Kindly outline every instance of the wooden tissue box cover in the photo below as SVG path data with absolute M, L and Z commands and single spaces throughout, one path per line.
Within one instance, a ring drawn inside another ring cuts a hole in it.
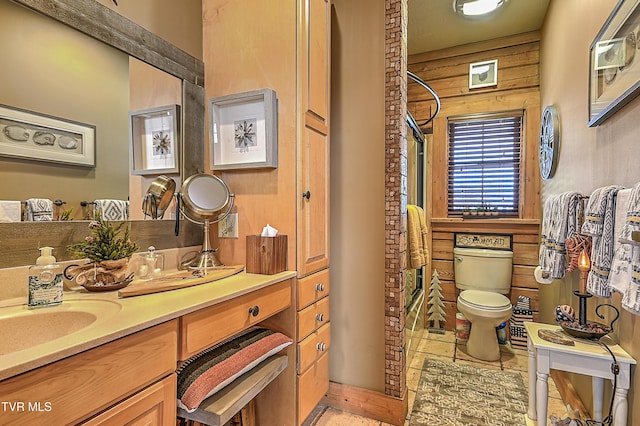
M 277 235 L 274 237 L 263 237 L 260 235 L 248 235 L 246 238 L 246 272 L 250 273 L 270 275 L 285 271 L 287 259 L 287 235 Z

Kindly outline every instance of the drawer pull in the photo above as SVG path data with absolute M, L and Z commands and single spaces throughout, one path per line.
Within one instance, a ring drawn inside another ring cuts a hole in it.
M 324 316 L 323 313 L 318 313 L 316 316 L 316 320 L 320 322 L 322 322 L 324 320 Z
M 254 317 L 258 316 L 259 312 L 259 306 L 256 305 L 250 308 L 249 309 L 249 313 Z
M 323 292 L 325 289 L 325 287 L 323 283 L 317 283 L 316 286 L 316 290 L 320 292 Z
M 318 351 L 322 351 L 322 352 L 326 350 L 326 344 L 322 342 L 319 342 L 316 347 Z

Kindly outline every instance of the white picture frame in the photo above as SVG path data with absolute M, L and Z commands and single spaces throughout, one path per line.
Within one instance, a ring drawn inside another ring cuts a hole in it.
M 9 157 L 87 167 L 95 167 L 95 148 L 96 130 L 95 126 L 90 125 L 4 105 L 0 105 L 0 155 Z
M 179 105 L 168 105 L 159 107 L 136 111 L 130 113 L 130 141 L 131 173 L 139 175 L 170 173 L 179 173 L 179 121 L 178 117 L 180 109 Z
M 219 170 L 269 168 L 277 168 L 277 103 L 276 92 L 270 88 L 252 91 L 209 99 L 210 167 L 212 171 Z
M 496 86 L 497 82 L 498 60 L 494 58 L 494 60 L 472 63 L 469 66 L 469 88 L 472 89 L 485 87 Z

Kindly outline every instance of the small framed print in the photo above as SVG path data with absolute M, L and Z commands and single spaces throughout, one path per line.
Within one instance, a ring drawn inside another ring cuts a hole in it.
M 469 89 L 493 86 L 497 85 L 497 79 L 498 61 L 496 58 L 495 60 L 473 63 L 470 64 L 469 69 Z
M 277 168 L 277 103 L 275 90 L 269 89 L 252 91 L 209 99 L 210 135 L 210 158 L 211 170 L 247 169 L 266 168 Z
M 136 111 L 129 113 L 130 119 L 131 159 L 132 173 L 142 175 L 146 174 L 177 173 L 179 169 L 179 121 L 178 117 L 180 108 L 177 104 Z

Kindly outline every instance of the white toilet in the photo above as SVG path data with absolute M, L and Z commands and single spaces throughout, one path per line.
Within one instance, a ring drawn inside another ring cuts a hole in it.
M 475 358 L 487 361 L 494 361 L 500 359 L 500 351 L 496 333 L 496 327 L 510 319 L 512 312 L 512 306 L 510 300 L 503 295 L 509 293 L 511 284 L 513 251 L 455 247 L 454 252 L 454 262 L 455 284 L 460 291 L 457 301 L 457 308 L 471 323 L 471 329 L 467 346 L 468 354 Z

